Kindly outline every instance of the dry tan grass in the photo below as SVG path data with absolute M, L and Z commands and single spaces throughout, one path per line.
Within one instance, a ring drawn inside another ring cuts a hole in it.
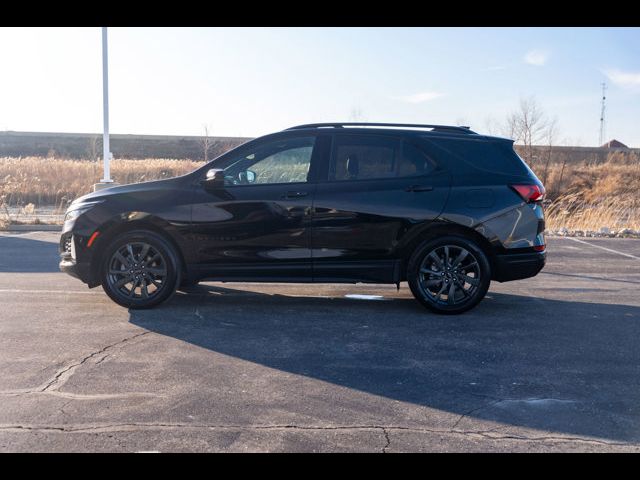
M 40 157 L 6 158 L 0 158 L 0 202 L 12 206 L 33 203 L 37 206 L 52 205 L 66 209 L 66 204 L 75 198 L 89 192 L 93 184 L 99 182 L 102 175 L 102 163 L 79 160 L 44 158 Z M 173 177 L 188 173 L 204 163 L 185 160 L 149 159 L 139 160 L 129 160 L 115 159 L 111 165 L 111 173 L 115 181 L 121 184 L 135 183 Z
M 570 230 L 597 231 L 604 227 L 614 230 L 619 230 L 627 228 L 640 231 L 640 207 L 637 203 L 631 202 L 624 198 L 609 197 L 597 203 L 589 203 L 584 200 L 584 196 L 582 192 L 561 196 L 547 208 L 545 213 L 547 229 L 555 231 L 564 227 Z
M 598 203 L 607 198 L 632 196 L 630 199 L 634 200 L 640 187 L 640 158 L 634 154 L 625 154 L 618 152 L 609 155 L 606 163 L 592 164 L 586 162 L 567 164 L 557 162 L 551 163 L 547 168 L 543 166 L 533 166 L 534 171 L 545 184 L 548 198 L 554 200 L 564 195 L 582 192 L 584 193 L 584 201 L 588 203 Z
M 547 170 L 545 186 L 547 190 L 547 197 L 551 202 L 546 211 L 546 221 L 549 229 L 554 230 L 564 227 L 570 230 L 598 230 L 603 227 L 619 230 L 625 228 L 640 229 L 640 159 L 637 155 L 618 152 L 609 155 L 607 161 L 599 164 L 579 163 L 570 164 L 552 163 Z M 539 177 L 544 178 L 544 171 L 534 168 Z

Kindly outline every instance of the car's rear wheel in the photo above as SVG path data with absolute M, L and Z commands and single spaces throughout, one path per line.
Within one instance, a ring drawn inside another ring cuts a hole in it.
M 177 255 L 172 245 L 159 235 L 153 232 L 141 230 L 124 233 L 115 238 L 105 250 L 101 273 L 101 282 L 104 290 L 111 299 L 122 306 L 135 309 L 149 308 L 159 304 L 173 295 L 179 282 L 179 268 Z
M 427 308 L 435 312 L 445 314 L 458 314 L 466 311 L 477 305 L 484 297 L 489 288 L 491 275 L 489 262 L 486 255 L 476 243 L 467 238 L 455 236 L 446 236 L 425 242 L 416 249 L 408 264 L 407 273 L 408 281 L 414 297 Z

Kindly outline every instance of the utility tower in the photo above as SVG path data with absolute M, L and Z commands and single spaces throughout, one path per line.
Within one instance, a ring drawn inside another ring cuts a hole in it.
M 606 98 L 605 94 L 606 88 L 606 83 L 603 82 L 601 85 L 602 87 L 602 102 L 601 106 L 600 127 L 599 146 L 603 145 L 605 138 L 605 100 Z

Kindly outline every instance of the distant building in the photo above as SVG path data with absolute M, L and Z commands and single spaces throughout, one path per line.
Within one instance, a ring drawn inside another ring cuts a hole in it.
M 613 139 L 601 146 L 600 148 L 613 148 L 624 149 L 628 149 L 629 147 L 621 142 L 615 139 Z

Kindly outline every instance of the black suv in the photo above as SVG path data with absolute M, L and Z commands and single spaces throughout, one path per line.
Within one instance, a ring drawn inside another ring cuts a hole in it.
M 100 285 L 115 302 L 129 308 L 148 308 L 167 300 L 177 288 L 204 280 L 285 282 L 396 283 L 407 281 L 416 300 L 437 313 L 460 313 L 473 307 L 485 296 L 491 280 L 506 281 L 535 276 L 545 264 L 543 185 L 513 149 L 513 140 L 479 135 L 466 127 L 402 124 L 334 123 L 302 125 L 249 141 L 191 173 L 171 179 L 108 188 L 76 199 L 67 210 L 60 245 L 61 269 L 93 287 Z

